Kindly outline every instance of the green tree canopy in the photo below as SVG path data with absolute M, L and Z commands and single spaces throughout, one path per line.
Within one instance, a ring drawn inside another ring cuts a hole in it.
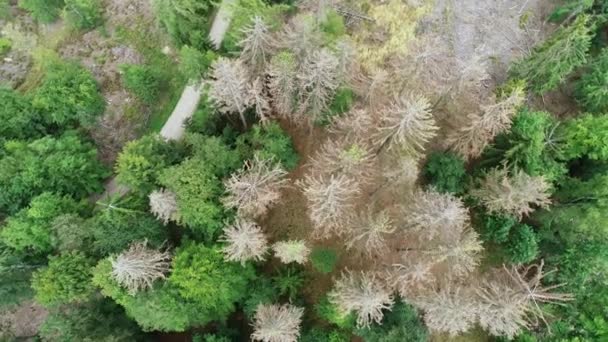
M 121 66 L 122 76 L 122 81 L 125 88 L 146 104 L 152 104 L 156 102 L 160 93 L 162 85 L 162 79 L 160 73 L 150 66 L 126 64 Z
M 586 66 L 585 71 L 575 85 L 575 96 L 579 104 L 587 111 L 595 113 L 604 113 L 608 111 L 608 49 L 604 48 L 601 53 L 597 56 Z
M 423 174 L 430 186 L 431 186 L 436 190 L 443 193 L 459 194 L 463 192 L 465 187 L 465 179 L 466 173 L 464 160 L 458 156 L 450 152 L 434 152 L 429 155 L 428 160 L 423 170 Z
M 155 0 L 155 5 L 158 18 L 176 43 L 179 45 L 188 45 L 201 50 L 205 50 L 207 43 L 207 33 L 210 25 L 209 21 L 210 15 L 214 8 L 214 2 L 207 0 Z
M 107 174 L 106 170 L 97 158 L 97 152 L 93 145 L 84 141 L 74 132 L 68 132 L 57 138 L 49 136 L 31 142 L 17 141 L 10 141 L 5 144 L 5 154 L 0 160 L 0 211 L 14 213 L 29 202 L 33 197 L 44 192 L 55 192 L 59 194 L 71 195 L 78 199 L 102 189 L 101 181 Z
M 103 12 L 102 4 L 100 0 L 65 0 L 65 18 L 70 25 L 78 29 L 91 29 L 96 27 L 101 24 L 103 20 L 102 16 Z
M 568 120 L 560 127 L 561 141 L 562 139 L 561 150 L 564 159 L 569 160 L 579 158 L 585 156 L 593 160 L 608 160 L 608 116 L 604 115 L 598 116 L 588 114 L 583 116 Z
M 31 251 L 35 253 L 47 253 L 53 250 L 56 244 L 52 223 L 54 219 L 63 214 L 70 213 L 74 213 L 81 209 L 79 205 L 70 197 L 57 195 L 52 193 L 44 193 L 32 199 L 28 208 L 23 209 L 13 216 L 8 218 L 6 225 L 0 232 L 0 236 L 5 244 L 18 251 Z
M 44 128 L 42 124 L 40 115 L 32 107 L 30 100 L 25 96 L 9 88 L 0 87 L 0 103 L 3 103 L 0 107 L 0 136 L 5 139 L 22 139 L 38 137 L 44 132 Z
M 58 19 L 62 9 L 64 5 L 64 0 L 19 0 L 19 6 L 29 12 L 33 18 L 41 22 L 46 23 L 50 23 Z
M 55 62 L 48 65 L 41 84 L 33 93 L 32 104 L 35 109 L 41 112 L 43 118 L 48 125 L 55 125 L 61 128 L 68 126 L 75 127 L 79 125 L 84 126 L 91 126 L 98 115 L 102 114 L 105 108 L 105 101 L 99 90 L 97 82 L 88 70 L 73 62 Z
M 382 324 L 378 325 L 372 325 L 368 328 L 359 328 L 354 333 L 359 336 L 366 342 L 423 342 L 429 340 L 429 334 L 427 329 L 420 318 L 415 308 L 400 301 L 394 305 L 392 309 L 385 314 Z
M 92 273 L 91 273 L 93 262 L 81 252 L 74 251 L 55 256 L 50 256 L 48 267 L 37 270 L 33 275 L 32 282 L 32 287 L 36 293 L 35 298 L 41 304 L 47 306 L 54 306 L 74 302 L 82 302 L 89 298 L 93 292 L 94 288 L 91 282 Z
M 254 153 L 259 154 L 262 159 L 274 159 L 280 162 L 286 169 L 291 170 L 297 166 L 299 160 L 299 156 L 295 150 L 290 136 L 284 132 L 277 122 L 271 122 L 265 125 L 256 124 L 246 133 L 240 136 L 237 141 L 237 147 L 242 155 L 247 159 L 251 157 Z

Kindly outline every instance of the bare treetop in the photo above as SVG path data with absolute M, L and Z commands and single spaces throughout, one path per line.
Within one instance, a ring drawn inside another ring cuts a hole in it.
M 235 208 L 241 217 L 258 217 L 263 216 L 271 205 L 276 203 L 279 199 L 281 194 L 281 189 L 287 185 L 286 172 L 280 165 L 271 160 L 263 159 L 256 155 L 252 161 L 247 162 L 244 168 L 232 174 L 230 178 L 224 181 L 224 184 L 228 195 L 222 199 L 223 204 L 229 208 Z
M 128 249 L 117 256 L 110 259 L 112 266 L 112 276 L 120 285 L 124 287 L 133 295 L 140 291 L 151 288 L 155 280 L 164 278 L 170 267 L 170 254 L 165 251 L 160 251 L 148 248 L 146 241 L 132 244 Z
M 303 62 L 297 76 L 300 91 L 299 112 L 305 114 L 309 115 L 312 122 L 328 109 L 335 92 L 340 85 L 338 65 L 338 59 L 326 49 L 316 50 L 307 58 Z
M 469 274 L 475 270 L 479 264 L 483 247 L 478 235 L 472 228 L 467 228 L 462 230 L 459 234 L 451 234 L 449 238 L 445 238 L 440 240 L 438 245 L 432 250 L 427 253 L 435 258 L 435 262 L 440 263 L 445 263 L 448 269 L 447 276 L 463 277 Z
M 176 195 L 172 192 L 168 190 L 162 189 L 153 191 L 149 196 L 150 211 L 160 220 L 166 225 L 170 221 L 179 222 L 180 218 L 179 211 L 177 203 Z
M 372 322 L 381 324 L 383 317 L 383 310 L 390 310 L 394 302 L 393 296 L 391 292 L 374 274 L 361 272 L 357 274 L 346 271 L 336 282 L 332 291 L 328 294 L 330 302 L 337 306 L 338 310 L 345 316 L 354 311 L 357 316 L 357 327 L 369 327 Z
M 430 104 L 425 97 L 410 94 L 398 98 L 381 112 L 382 118 L 378 133 L 375 140 L 378 147 L 388 145 L 388 149 L 397 147 L 412 155 L 417 155 L 426 149 L 424 145 L 434 137 L 438 129 L 434 118 L 430 111 Z
M 320 149 L 311 159 L 309 164 L 313 170 L 317 170 L 321 174 L 331 175 L 332 174 L 344 174 L 359 181 L 364 181 L 369 179 L 373 174 L 375 167 L 375 154 L 363 141 L 335 140 L 329 139 L 322 145 Z
M 292 240 L 290 241 L 282 241 L 275 243 L 272 247 L 275 253 L 275 256 L 280 259 L 281 262 L 287 264 L 293 262 L 300 264 L 305 264 L 311 251 L 304 241 L 300 240 Z
M 493 213 L 503 213 L 513 215 L 520 218 L 534 211 L 533 206 L 546 207 L 551 203 L 550 196 L 550 191 L 551 185 L 541 176 L 530 176 L 522 170 L 517 170 L 510 172 L 506 167 L 494 169 L 488 172 L 478 188 L 471 191 L 471 195 L 479 199 L 488 210 Z
M 463 287 L 455 287 L 447 285 L 429 295 L 418 298 L 414 303 L 424 311 L 424 321 L 430 330 L 442 333 L 447 333 L 452 336 L 458 335 L 467 331 L 473 327 L 477 319 L 477 308 L 475 304 L 475 296 L 473 292 Z
M 316 51 L 320 48 L 322 41 L 322 36 L 316 21 L 312 16 L 306 15 L 300 15 L 293 18 L 284 28 L 284 30 L 280 38 L 280 43 L 281 47 L 291 51 L 299 62 L 302 62 L 312 51 Z
M 254 332 L 251 336 L 252 340 L 256 341 L 271 342 L 296 342 L 300 334 L 300 329 L 301 321 L 304 309 L 296 307 L 290 304 L 272 304 L 268 305 L 264 304 L 259 304 L 256 310 L 254 318 L 253 327 Z
M 353 212 L 354 206 L 354 201 L 359 194 L 360 190 L 356 182 L 350 177 L 343 175 L 336 175 L 317 177 L 309 175 L 300 184 L 308 201 L 308 206 L 309 216 L 314 226 L 313 236 L 321 238 L 325 238 L 329 237 L 333 234 L 341 235 L 347 231 L 348 227 L 347 223 Z
M 364 211 L 358 215 L 351 222 L 351 231 L 350 236 L 346 244 L 348 249 L 355 248 L 370 255 L 380 255 L 388 252 L 387 240 L 396 229 L 387 211 L 382 211 L 378 213 L 374 213 L 371 205 L 366 212 Z
M 267 248 L 267 239 L 260 227 L 256 223 L 238 218 L 233 224 L 225 228 L 221 241 L 226 242 L 226 245 L 223 249 L 226 260 L 239 262 L 243 264 L 247 261 L 251 260 L 260 261 L 264 259 Z
M 338 135 L 342 135 L 348 138 L 361 139 L 364 137 L 369 137 L 375 128 L 375 122 L 372 114 L 367 108 L 355 107 L 344 115 L 338 116 L 334 118 L 329 130 L 331 132 Z
M 209 97 L 214 103 L 219 111 L 225 114 L 238 113 L 241 117 L 244 126 L 246 126 L 246 121 L 244 117 L 245 110 L 252 105 L 251 91 L 247 72 L 241 61 L 228 59 L 221 57 L 213 63 L 211 73 L 211 79 L 209 82 L 210 88 L 208 93 Z
M 416 292 L 421 291 L 432 286 L 436 281 L 436 277 L 432 274 L 432 269 L 435 264 L 436 263 L 427 258 L 423 258 L 412 256 L 407 253 L 403 253 L 401 262 L 393 265 L 391 270 L 389 272 L 389 277 L 392 287 L 398 292 L 402 299 L 414 298 Z
M 288 118 L 293 114 L 295 104 L 296 90 L 296 77 L 297 63 L 293 54 L 286 52 L 281 52 L 273 57 L 268 68 L 268 75 L 270 76 L 269 87 L 270 94 L 272 95 L 272 105 L 279 115 Z
M 251 68 L 252 75 L 259 76 L 259 73 L 264 70 L 265 66 L 269 60 L 271 54 L 276 45 L 268 26 L 261 17 L 255 16 L 252 20 L 251 24 L 243 29 L 244 39 L 239 42 L 241 49 L 240 57 L 243 62 Z

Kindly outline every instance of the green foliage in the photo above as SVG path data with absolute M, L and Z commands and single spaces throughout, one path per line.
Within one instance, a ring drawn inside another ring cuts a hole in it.
M 61 256 L 50 256 L 48 266 L 37 271 L 33 274 L 32 281 L 32 287 L 36 293 L 35 298 L 41 304 L 47 306 L 54 306 L 74 302 L 80 302 L 86 300 L 93 293 L 93 287 L 91 283 L 91 271 L 92 261 L 80 252 L 70 252 L 59 255 Z
M 12 42 L 8 38 L 2 37 L 0 39 L 0 57 L 4 57 L 10 51 L 12 47 Z
M 78 125 L 89 126 L 93 124 L 96 117 L 104 112 L 105 106 L 105 101 L 99 90 L 97 83 L 89 71 L 75 63 L 50 63 L 46 69 L 41 85 L 33 93 L 32 103 L 34 108 L 42 113 L 47 125 L 56 125 L 60 127 L 74 127 Z
M 270 278 L 259 276 L 250 283 L 249 282 L 247 297 L 243 302 L 243 310 L 246 316 L 250 319 L 252 319 L 259 304 L 272 304 L 277 302 L 279 298 L 279 294 Z
M 11 0 L 0 0 L 0 18 L 3 19 L 9 19 L 11 14 Z
M 527 263 L 535 259 L 538 254 L 538 239 L 534 231 L 530 226 L 523 224 L 519 224 L 512 229 L 508 242 L 506 245 L 507 258 L 511 263 L 520 264 Z
M 66 214 L 55 217 L 51 224 L 55 237 L 57 250 L 61 251 L 80 250 L 85 252 L 89 249 L 93 242 L 89 226 L 85 219 L 75 214 Z
M 466 171 L 464 160 L 458 156 L 450 152 L 432 152 L 429 156 L 428 160 L 423 169 L 423 174 L 429 185 L 439 192 L 444 193 L 460 194 L 464 192 Z
M 116 167 L 117 179 L 119 183 L 129 186 L 131 189 L 146 192 L 153 190 L 156 186 L 158 178 L 163 169 L 177 162 L 181 156 L 178 151 L 177 146 L 172 143 L 166 141 L 156 134 L 144 136 L 140 139 L 129 142 L 124 148 L 117 159 Z
M 193 115 L 188 124 L 187 131 L 194 133 L 200 133 L 206 135 L 215 135 L 222 132 L 221 131 L 226 126 L 221 123 L 222 116 L 218 115 L 214 106 L 208 98 L 203 94 L 197 110 Z
M 562 5 L 557 7 L 551 14 L 548 19 L 549 21 L 556 22 L 560 22 L 570 17 L 584 12 L 592 8 L 595 0 L 569 0 Z
M 429 340 L 429 333 L 419 316 L 415 308 L 400 301 L 394 305 L 392 309 L 385 314 L 382 324 L 378 325 L 374 324 L 367 328 L 359 328 L 354 333 L 359 336 L 366 342 L 423 342 Z
M 8 219 L 6 225 L 0 232 L 0 236 L 6 245 L 18 251 L 31 251 L 35 253 L 46 253 L 52 251 L 56 244 L 53 232 L 52 223 L 55 218 L 63 214 L 78 212 L 79 206 L 75 201 L 68 197 L 64 197 L 51 193 L 43 193 L 32 200 L 28 208 L 24 208 L 15 215 Z
M 149 105 L 156 102 L 161 91 L 162 83 L 161 75 L 157 71 L 150 67 L 145 65 L 139 65 L 125 64 L 120 67 L 122 74 L 122 81 L 125 88 L 135 95 L 140 100 Z
M 168 232 L 166 228 L 148 212 L 146 198 L 141 198 L 133 196 L 122 199 L 118 203 L 113 203 L 104 210 L 98 213 L 87 222 L 93 238 L 92 251 L 98 255 L 102 256 L 123 252 L 132 242 L 147 240 L 150 247 L 160 247 L 164 242 L 168 240 Z
M 585 156 L 593 160 L 608 160 L 608 116 L 595 116 L 588 114 L 583 116 L 568 120 L 561 127 L 562 142 L 561 149 L 564 159 L 569 160 L 579 158 Z
M 334 10 L 332 8 L 331 10 L 327 10 L 325 19 L 321 22 L 320 26 L 321 30 L 324 34 L 324 38 L 327 43 L 331 44 L 337 41 L 338 39 L 346 34 L 346 28 L 343 17 Z
M 12 249 L 5 245 L 0 243 L 0 309 L 4 309 L 20 303 L 24 300 L 31 299 L 34 293 L 30 285 L 32 271 L 37 267 L 41 266 L 42 261 L 38 260 L 33 260 L 26 255 L 21 253 L 17 253 Z
M 65 0 L 65 19 L 71 26 L 77 29 L 92 29 L 100 25 L 103 21 L 102 14 L 103 10 L 101 0 Z
M 277 274 L 272 278 L 276 290 L 280 296 L 286 296 L 290 302 L 294 301 L 302 287 L 305 283 L 305 278 L 303 272 L 299 269 L 293 266 L 288 266 L 279 270 Z
M 207 34 L 210 24 L 209 19 L 214 8 L 214 2 L 209 0 L 155 0 L 155 4 L 157 16 L 174 41 L 179 46 L 184 45 L 188 45 L 200 50 L 205 50 L 207 43 Z
M 73 341 L 113 341 L 117 342 L 122 341 L 126 342 L 139 340 L 141 334 L 137 325 L 126 316 L 123 309 L 112 301 L 95 299 L 96 300 L 78 305 L 72 305 L 60 308 L 54 308 L 40 328 L 39 336 L 46 341 L 70 342 Z
M 327 331 L 316 328 L 313 328 L 303 333 L 301 337 L 300 342 L 320 342 L 318 341 L 327 342 L 347 342 L 351 341 L 349 334 L 346 333 L 339 330 L 333 330 Z
M 532 54 L 512 66 L 511 75 L 515 78 L 527 80 L 531 90 L 538 94 L 541 94 L 554 89 L 563 82 L 572 71 L 586 62 L 586 54 L 590 47 L 594 29 L 591 17 L 587 15 L 579 15 L 573 23 L 568 26 L 559 29 L 550 39 L 534 50 Z
M 543 112 L 534 112 L 523 110 L 514 118 L 513 124 L 509 132 L 498 136 L 494 145 L 484 154 L 484 164 L 495 166 L 505 162 L 509 165 L 523 170 L 531 176 L 544 176 L 546 180 L 555 181 L 561 179 L 567 171 L 565 165 L 556 160 L 558 147 L 555 141 L 554 132 L 557 125 L 549 113 Z
M 221 221 L 224 213 L 223 207 L 219 201 L 220 196 L 223 194 L 223 186 L 221 180 L 216 177 L 210 167 L 205 166 L 207 161 L 199 158 L 190 158 L 178 165 L 165 169 L 160 176 L 159 181 L 168 189 L 172 191 L 176 194 L 178 207 L 179 207 L 182 222 L 195 231 L 203 234 L 207 237 L 211 237 L 219 231 L 223 225 Z
M 332 249 L 323 247 L 315 247 L 311 253 L 310 258 L 311 263 L 313 268 L 317 271 L 323 274 L 327 274 L 332 272 L 337 263 L 338 259 L 337 253 Z
M 42 119 L 38 113 L 34 111 L 28 98 L 9 88 L 0 87 L 0 103 L 3 103 L 0 107 L 0 136 L 6 139 L 22 139 L 39 137 L 43 131 L 41 123 Z
M 180 51 L 180 71 L 183 75 L 186 78 L 193 81 L 199 81 L 201 78 L 206 76 L 207 72 L 213 61 L 217 58 L 217 54 L 211 50 L 207 50 L 203 52 L 195 48 L 188 46 L 183 46 Z
M 44 23 L 50 23 L 56 20 L 59 16 L 62 9 L 64 5 L 64 0 L 19 0 L 19 7 L 29 12 L 34 19 Z
M 271 122 L 264 125 L 257 124 L 253 126 L 250 131 L 240 136 L 237 141 L 237 145 L 242 155 L 249 159 L 255 153 L 265 159 L 274 159 L 280 161 L 283 166 L 288 170 L 294 169 L 299 161 L 299 157 L 293 146 L 290 136 L 286 134 L 276 122 Z
M 234 52 L 239 51 L 238 43 L 244 38 L 243 30 L 249 25 L 255 16 L 259 16 L 269 25 L 271 30 L 278 29 L 283 21 L 282 17 L 289 7 L 285 5 L 270 5 L 262 0 L 238 0 L 231 6 L 232 16 L 230 26 L 222 42 L 223 49 L 229 52 Z
M 482 224 L 481 226 L 482 228 L 481 235 L 484 241 L 489 241 L 497 243 L 502 243 L 507 242 L 512 228 L 518 224 L 518 220 L 514 217 L 501 215 L 483 214 L 481 217 Z
M 580 80 L 576 82 L 575 87 L 576 89 L 575 96 L 579 104 L 587 111 L 597 113 L 604 113 L 608 111 L 608 49 L 603 49 L 601 53 L 593 59 L 593 60 L 586 68 L 586 72 L 581 76 Z
M 535 213 L 534 219 L 541 223 L 543 232 L 555 238 L 560 238 L 569 243 L 573 243 L 580 240 L 581 235 L 590 240 L 606 241 L 608 237 L 608 226 L 604 223 L 608 222 L 608 201 L 604 200 L 588 202 L 584 201 L 553 206 L 550 210 L 542 210 Z
M 205 325 L 215 317 L 209 317 L 209 312 L 199 304 L 187 300 L 180 296 L 177 288 L 168 282 L 159 283 L 151 290 L 139 292 L 135 295 L 129 294 L 127 290 L 121 287 L 111 276 L 112 265 L 108 259 L 103 259 L 94 269 L 93 283 L 100 288 L 103 295 L 113 298 L 115 302 L 123 306 L 128 316 L 134 319 L 144 331 L 184 331 L 193 326 Z
M 224 255 L 219 247 L 207 247 L 201 244 L 187 243 L 177 250 L 172 265 L 172 272 L 169 278 L 169 282 L 177 287 L 181 296 L 200 304 L 202 310 L 207 311 L 210 316 L 216 319 L 225 319 L 234 309 L 234 303 L 244 298 L 248 289 L 248 282 L 254 279 L 255 273 L 251 265 L 241 266 L 240 264 L 224 261 Z
M 346 315 L 344 315 L 338 311 L 337 307 L 330 302 L 327 296 L 324 296 L 315 306 L 315 312 L 318 317 L 342 329 L 348 330 L 352 330 L 355 326 L 356 322 L 356 315 L 352 312 Z
M 62 194 L 71 195 L 75 198 L 80 198 L 102 189 L 101 181 L 107 174 L 106 170 L 97 159 L 97 153 L 92 144 L 85 142 L 73 132 L 68 132 L 58 138 L 48 136 L 44 138 L 27 143 L 22 141 L 10 141 L 5 144 L 5 154 L 0 161 L 0 210 L 6 212 L 13 213 L 28 203 L 35 196 L 47 191 Z
M 215 334 L 209 334 L 201 335 L 195 334 L 197 335 L 193 335 L 193 337 L 192 341 L 195 342 L 231 342 L 231 338 L 224 336 L 219 336 Z
M 238 151 L 231 148 L 223 142 L 221 138 L 206 136 L 199 134 L 191 134 L 186 134 L 185 143 L 191 147 L 193 154 L 193 158 L 204 161 L 205 167 L 216 176 L 221 179 L 226 177 L 241 166 L 243 161 Z
M 343 87 L 339 87 L 329 107 L 328 111 L 324 112 L 317 120 L 317 124 L 325 126 L 331 123 L 333 118 L 342 114 L 348 111 L 351 107 L 354 102 L 355 98 L 355 93 L 349 88 Z

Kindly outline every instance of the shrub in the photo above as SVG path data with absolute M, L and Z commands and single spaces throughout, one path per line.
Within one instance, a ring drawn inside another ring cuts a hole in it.
M 139 340 L 141 332 L 138 326 L 126 316 L 122 308 L 110 300 L 93 299 L 95 300 L 79 305 L 73 305 L 61 308 L 54 308 L 49 315 L 40 328 L 39 336 L 46 341 L 61 341 L 65 342 L 74 341 L 119 341 L 126 342 Z
M 85 142 L 73 132 L 68 132 L 57 138 L 50 136 L 30 142 L 16 141 L 11 141 L 5 144 L 5 152 L 0 161 L 0 210 L 5 212 L 14 213 L 29 202 L 34 197 L 46 191 L 69 195 L 78 199 L 102 189 L 101 180 L 108 174 L 106 170 L 97 159 L 97 153 L 92 144 Z
M 450 152 L 435 152 L 431 153 L 423 170 L 423 174 L 427 181 L 436 191 L 443 193 L 461 194 L 464 190 L 465 186 L 465 179 L 466 173 L 464 160 L 458 156 Z
M 327 10 L 326 14 L 325 19 L 321 24 L 321 29 L 324 34 L 324 37 L 327 43 L 332 43 L 339 39 L 342 36 L 346 34 L 346 28 L 343 17 L 334 10 Z
M 310 256 L 310 260 L 312 265 L 315 270 L 323 274 L 327 274 L 332 272 L 337 262 L 338 257 L 336 253 L 333 249 L 321 247 L 316 247 L 318 248 L 314 248 Z
M 0 231 L 0 235 L 4 243 L 14 249 L 21 252 L 30 251 L 37 253 L 43 253 L 52 251 L 56 243 L 52 225 L 53 220 L 60 215 L 68 213 L 74 213 L 79 209 L 77 203 L 68 197 L 64 197 L 50 193 L 44 193 L 32 199 L 28 208 L 23 209 L 13 216 L 8 219 L 5 227 Z
M 510 262 L 518 264 L 521 264 L 529 262 L 535 259 L 538 254 L 538 240 L 535 233 L 529 225 L 521 224 L 513 228 L 508 242 L 506 246 L 507 256 Z
M 147 135 L 139 139 L 129 142 L 118 156 L 116 166 L 117 179 L 119 183 L 129 186 L 131 189 L 144 192 L 148 192 L 156 188 L 157 180 L 162 170 L 179 160 L 180 155 L 176 145 L 166 141 L 157 135 Z
M 96 27 L 102 23 L 102 4 L 100 0 L 65 0 L 65 17 L 67 22 L 73 27 L 79 29 L 91 29 Z
M 366 342 L 423 342 L 429 340 L 429 333 L 419 316 L 415 308 L 402 302 L 398 302 L 394 306 L 391 311 L 386 313 L 381 325 L 373 325 L 368 328 L 359 328 L 354 333 L 359 336 Z
M 59 16 L 62 9 L 64 5 L 64 0 L 19 0 L 19 7 L 29 12 L 34 19 L 44 23 L 50 23 L 56 20 Z
M 161 76 L 151 67 L 143 65 L 131 65 L 127 64 L 121 66 L 122 78 L 123 85 L 140 100 L 149 105 L 156 102 L 160 93 L 162 82 Z
M 294 169 L 297 165 L 299 157 L 293 146 L 291 139 L 281 128 L 275 121 L 264 125 L 254 125 L 250 131 L 240 136 L 237 142 L 237 145 L 242 156 L 247 159 L 251 159 L 253 152 L 257 154 L 263 159 L 274 159 L 279 161 L 288 170 Z
M 0 38 L 0 57 L 4 57 L 10 51 L 12 47 L 12 42 L 7 38 L 4 37 Z
M 85 301 L 93 292 L 93 287 L 91 283 L 91 271 L 92 261 L 86 257 L 80 252 L 71 252 L 49 257 L 49 266 L 34 272 L 32 280 L 32 287 L 36 293 L 35 297 L 38 302 L 46 306 L 53 306 L 78 301 Z
M 78 125 L 89 126 L 93 124 L 96 117 L 104 112 L 105 106 L 105 101 L 99 90 L 97 83 L 89 71 L 77 64 L 71 63 L 51 63 L 47 68 L 41 84 L 33 93 L 32 103 L 34 108 L 42 113 L 47 125 L 55 125 L 59 127 L 69 126 L 74 127 Z
M 255 274 L 252 265 L 243 266 L 230 262 L 225 262 L 220 247 L 207 247 L 201 244 L 187 243 L 178 249 L 173 260 L 172 272 L 168 281 L 179 288 L 180 295 L 201 305 L 201 310 L 207 311 L 208 315 L 220 319 L 225 319 L 234 309 L 234 303 L 243 299 L 247 293 L 248 283 L 254 278 Z
M 579 104 L 587 111 L 597 113 L 604 113 L 608 111 L 608 49 L 605 49 L 587 66 L 586 71 L 576 83 L 574 88 L 576 89 L 574 94 Z
M 213 61 L 217 58 L 217 54 L 211 50 L 203 52 L 195 48 L 187 46 L 183 46 L 180 51 L 180 72 L 188 79 L 194 81 L 199 81 L 201 78 L 206 76 L 207 72 Z

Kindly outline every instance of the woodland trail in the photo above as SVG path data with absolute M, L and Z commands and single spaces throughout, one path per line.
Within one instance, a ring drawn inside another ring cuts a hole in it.
M 160 135 L 167 140 L 180 140 L 185 132 L 185 128 L 184 124 L 188 119 L 192 117 L 198 107 L 201 97 L 201 82 L 196 83 L 185 87 L 176 106 L 161 130 Z M 218 49 L 229 27 L 232 15 L 230 8 L 235 0 L 223 0 L 215 17 L 209 35 L 210 39 Z M 96 199 L 105 202 L 112 197 L 121 197 L 129 192 L 129 188 L 118 183 L 115 176 L 105 183 L 104 188 L 105 192 Z

